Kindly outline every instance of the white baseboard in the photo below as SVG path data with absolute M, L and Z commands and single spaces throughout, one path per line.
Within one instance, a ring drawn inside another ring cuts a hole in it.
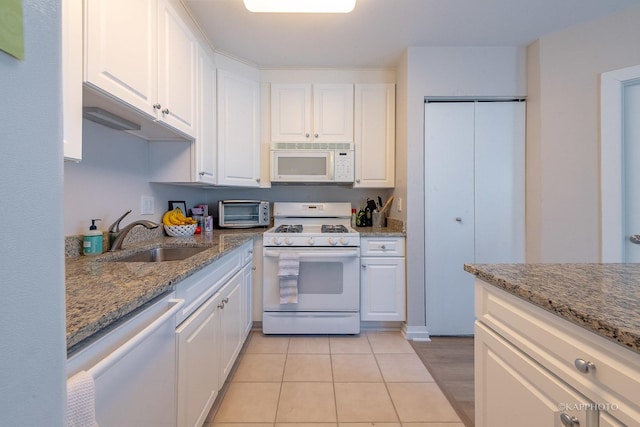
M 430 341 L 430 337 L 428 332 L 426 326 L 409 326 L 405 323 L 404 323 L 401 331 L 403 335 L 407 340 L 418 341 Z

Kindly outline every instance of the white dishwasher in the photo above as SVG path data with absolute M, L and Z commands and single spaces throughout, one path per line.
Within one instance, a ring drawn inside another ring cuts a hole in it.
M 95 382 L 95 401 L 96 421 L 102 427 L 174 426 L 176 422 L 176 314 L 185 301 L 174 299 L 174 292 L 151 304 L 111 331 L 69 357 L 67 361 L 67 379 L 83 370 L 92 375 Z

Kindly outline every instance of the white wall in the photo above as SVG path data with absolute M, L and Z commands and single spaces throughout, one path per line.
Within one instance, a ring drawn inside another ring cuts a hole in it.
M 83 160 L 78 163 L 64 163 L 64 235 L 74 235 L 81 234 L 89 228 L 91 218 L 101 218 L 97 228 L 105 230 L 128 209 L 134 210 L 123 220 L 122 225 L 138 219 L 147 219 L 159 222 L 163 213 L 168 209 L 168 200 L 185 200 L 189 206 L 205 202 L 205 195 L 202 190 L 184 187 L 149 184 L 148 146 L 152 143 L 120 131 L 114 130 L 87 120 L 83 120 Z M 141 199 L 142 195 L 155 197 L 155 215 L 140 215 Z M 179 145 L 187 142 L 174 142 Z
M 62 209 L 62 162 L 60 17 L 60 2 L 51 0 L 23 1 L 25 44 L 25 60 L 17 60 L 0 50 L 0 124 L 3 152 L 0 158 L 0 197 L 9 219 L 5 219 L 0 242 L 0 258 L 4 304 L 2 308 L 0 338 L 0 397 L 0 426 L 62 426 L 64 422 L 66 341 L 65 337 L 64 276 Z
M 399 106 L 398 111 L 397 151 L 399 159 L 406 158 L 406 171 L 399 167 L 397 172 L 399 185 L 394 193 L 395 199 L 391 215 L 407 221 L 407 291 L 408 311 L 407 330 L 410 337 L 426 338 L 425 298 L 424 257 L 424 138 L 424 97 L 509 97 L 526 95 L 526 52 L 524 48 L 507 47 L 409 47 L 398 67 Z M 397 201 L 403 199 L 403 212 L 398 212 Z
M 533 262 L 596 262 L 600 261 L 599 170 L 599 133 L 600 73 L 640 64 L 640 49 L 638 43 L 640 39 L 640 6 L 618 14 L 564 31 L 543 37 L 528 48 L 529 102 L 527 145 L 527 212 L 529 223 L 527 233 L 527 260 Z

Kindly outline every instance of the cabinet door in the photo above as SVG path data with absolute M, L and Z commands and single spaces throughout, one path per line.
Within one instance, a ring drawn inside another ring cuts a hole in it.
M 220 338 L 219 343 L 221 355 L 220 368 L 220 384 L 223 384 L 232 368 L 243 343 L 243 320 L 242 289 L 243 275 L 241 270 L 234 277 L 229 280 L 220 293 L 222 299 L 219 305 L 220 327 Z
M 271 84 L 271 140 L 275 142 L 292 142 L 308 141 L 312 140 L 311 133 L 311 85 L 307 84 Z
M 475 263 L 524 263 L 525 195 L 525 102 L 480 102 L 475 105 Z
M 353 108 L 354 106 L 354 90 L 352 84 L 319 84 L 313 86 L 313 139 L 322 142 L 353 142 L 354 128 Z
M 189 136 L 195 136 L 196 98 L 196 66 L 197 42 L 193 34 L 172 6 L 165 0 L 161 0 L 159 4 L 158 35 L 159 69 L 158 100 L 161 119 L 169 125 Z
M 474 302 L 473 277 L 464 271 L 461 266 L 474 261 L 474 103 L 426 103 L 425 108 L 425 271 L 427 327 L 430 333 L 436 335 L 469 335 L 473 333 L 474 313 Z
M 536 427 L 543 426 L 562 426 L 561 416 L 570 420 L 575 416 L 575 425 L 585 427 L 598 425 L 598 413 L 594 409 L 596 405 L 507 342 L 480 323 L 476 323 L 475 334 L 475 385 L 476 427 L 509 427 L 515 425 Z
M 178 337 L 178 426 L 202 426 L 217 396 L 220 385 L 218 381 L 218 349 L 217 344 L 218 316 L 217 305 L 220 299 L 213 296 L 206 302 L 176 329 Z
M 368 321 L 405 321 L 405 277 L 404 258 L 388 257 L 361 257 L 361 320 Z
M 82 3 L 75 0 L 63 0 L 61 5 L 62 15 L 62 69 L 63 113 L 63 152 L 65 160 L 78 161 L 82 160 L 82 38 L 83 34 L 82 21 Z
M 252 302 L 253 276 L 253 269 L 254 271 L 253 263 L 250 262 L 249 264 L 245 265 L 242 271 L 243 277 L 243 291 L 242 295 L 243 315 L 243 340 L 247 337 L 252 327 L 252 314 L 253 306 Z
M 233 74 L 223 70 L 218 70 L 217 74 L 218 82 L 217 90 L 218 102 L 218 184 L 223 185 L 249 187 L 258 187 L 260 180 L 260 152 L 259 129 L 259 83 Z
M 217 151 L 216 132 L 216 70 L 212 60 L 204 49 L 201 49 L 199 54 L 198 67 L 198 85 L 199 89 L 198 94 L 198 135 L 196 141 L 196 163 L 195 180 L 204 183 L 216 184 Z
M 395 84 L 355 84 L 355 119 L 354 123 L 355 141 L 355 180 L 354 187 L 367 188 L 393 188 L 395 180 Z
M 109 94 L 134 107 L 149 116 L 156 118 L 156 111 L 153 106 L 157 101 L 158 80 L 157 35 L 157 0 L 142 0 L 133 2 L 129 0 L 85 0 L 86 13 L 85 54 L 85 82 Z

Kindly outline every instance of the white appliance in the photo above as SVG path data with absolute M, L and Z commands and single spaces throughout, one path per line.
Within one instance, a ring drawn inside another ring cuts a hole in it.
M 270 224 L 270 211 L 269 202 L 252 200 L 220 200 L 218 204 L 218 223 L 221 228 L 240 228 L 265 227 Z
M 271 183 L 353 183 L 355 165 L 354 160 L 354 145 L 350 143 L 322 143 L 304 142 L 300 143 L 290 142 L 272 143 L 270 152 L 271 158 Z
M 360 332 L 360 234 L 350 227 L 351 203 L 274 203 L 274 227 L 263 234 L 263 334 L 356 334 Z M 299 260 L 299 270 L 296 278 L 296 303 L 281 303 L 281 258 L 292 254 Z
M 175 294 L 170 293 L 144 309 L 133 318 L 116 327 L 96 341 L 74 353 L 67 359 L 67 374 L 69 378 L 81 371 L 87 371 L 95 380 L 95 415 L 98 425 L 102 427 L 115 426 L 151 426 L 174 425 L 176 418 L 176 389 L 177 385 L 176 370 L 176 314 L 184 304 L 184 300 L 174 298 Z

